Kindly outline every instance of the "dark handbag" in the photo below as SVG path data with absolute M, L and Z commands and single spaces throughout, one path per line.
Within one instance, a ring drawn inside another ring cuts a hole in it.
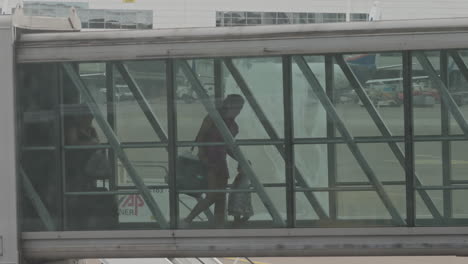
M 180 190 L 197 190 L 208 189 L 208 183 L 203 163 L 199 160 L 197 156 L 190 151 L 178 156 L 177 160 L 177 164 L 176 187 Z M 196 197 L 200 197 L 202 193 L 185 193 L 188 195 Z

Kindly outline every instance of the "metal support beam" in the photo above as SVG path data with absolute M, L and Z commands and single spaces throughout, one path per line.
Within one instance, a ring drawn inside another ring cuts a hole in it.
M 442 146 L 442 168 L 443 186 L 451 186 L 451 143 L 448 139 L 441 142 Z M 440 105 L 441 109 L 441 135 L 445 137 L 450 136 L 450 114 L 447 107 L 443 101 L 442 101 Z M 440 51 L 440 78 L 445 85 L 449 88 L 449 80 L 448 59 L 449 59 L 447 51 Z M 444 217 L 448 218 L 452 217 L 452 190 L 443 190 L 443 203 Z
M 115 133 L 116 131 L 116 120 L 117 122 L 116 113 L 115 90 L 114 71 L 113 62 L 109 62 L 105 64 L 106 75 L 105 73 L 106 81 L 106 93 L 107 115 L 107 120 L 110 126 Z M 108 151 L 109 162 L 110 161 L 111 174 L 113 177 L 109 181 L 109 190 L 116 190 L 117 185 L 118 185 L 116 176 L 117 174 L 117 162 L 115 154 L 110 148 Z
M 214 73 L 213 71 L 214 77 L 214 89 L 215 103 L 218 108 L 221 104 L 224 97 L 224 84 L 223 73 L 224 73 L 221 59 L 214 59 Z
M 215 125 L 221 134 L 226 144 L 236 158 L 241 168 L 249 178 L 252 184 L 257 191 L 259 197 L 270 214 L 275 225 L 283 227 L 285 226 L 285 222 L 265 190 L 262 184 L 258 179 L 248 161 L 243 154 L 239 146 L 238 146 L 221 116 L 218 112 L 215 105 L 211 101 L 199 80 L 188 64 L 186 60 L 177 60 L 176 62 L 183 72 L 197 94 L 197 96 L 204 106 Z
M 176 171 L 177 149 L 176 141 L 177 129 L 177 119 L 175 101 L 176 96 L 175 91 L 176 86 L 175 67 L 172 59 L 167 59 L 165 64 L 166 70 L 166 84 L 167 102 L 168 124 L 168 132 L 170 136 L 168 139 L 168 174 L 169 196 L 170 225 L 171 229 L 175 229 L 177 227 L 179 218 L 179 202 L 176 186 Z
M 325 109 L 330 118 L 334 120 L 336 127 L 345 140 L 351 153 L 352 153 L 358 163 L 369 180 L 375 188 L 378 195 L 387 209 L 395 224 L 398 225 L 405 225 L 405 221 L 401 216 L 385 191 L 383 186 L 378 179 L 366 160 L 359 147 L 341 119 L 336 111 L 336 110 L 317 79 L 305 60 L 302 56 L 294 56 L 293 58 L 301 70 L 315 94 Z
M 403 167 L 405 170 L 406 198 L 406 203 L 407 225 L 414 228 L 416 220 L 416 205 L 415 186 L 416 180 L 414 158 L 414 150 L 413 103 L 413 89 L 412 85 L 413 81 L 412 74 L 412 56 L 410 51 L 405 51 L 403 54 L 403 102 L 404 112 L 405 156 Z M 429 198 L 426 192 L 423 193 L 419 192 L 424 201 L 424 199 Z M 432 212 L 431 207 L 428 206 L 429 210 Z M 433 211 L 438 213 L 437 208 Z
M 233 64 L 231 59 L 224 59 L 224 62 L 234 80 L 244 95 L 247 101 L 253 110 L 261 124 L 264 128 L 271 140 L 281 140 L 272 124 L 270 122 L 266 115 L 263 111 L 262 108 L 255 98 L 250 88 L 235 65 Z M 303 193 L 304 194 L 320 219 L 328 219 L 328 216 L 325 210 L 321 205 L 313 192 L 308 191 Z M 294 165 L 294 175 L 298 185 L 304 188 L 309 188 L 308 184 L 299 169 Z M 286 160 L 285 149 L 283 145 L 275 145 L 279 153 L 285 161 Z
M 335 58 L 340 67 L 366 109 L 370 116 L 381 133 L 383 137 L 387 137 L 389 138 L 393 136 L 392 134 L 367 94 L 364 90 L 360 82 L 348 64 L 347 64 L 342 55 L 336 55 Z M 441 214 L 433 202 L 430 196 L 424 191 L 420 190 L 419 193 L 429 210 L 433 216 L 437 221 L 441 222 L 443 218 Z M 402 151 L 398 146 L 396 142 L 390 142 L 389 140 L 388 145 L 398 161 L 406 172 L 405 157 Z M 422 184 L 416 175 L 414 175 L 416 185 L 421 186 Z
M 455 63 L 459 69 L 461 73 L 464 77 L 467 82 L 468 80 L 468 68 L 458 51 L 448 51 L 449 54 L 453 59 Z
M 22 167 L 20 167 L 19 170 L 21 177 L 23 187 L 26 195 L 30 200 L 38 215 L 41 220 L 48 231 L 56 231 L 56 225 L 53 220 L 47 208 L 42 201 L 40 196 L 36 191 L 33 185 L 24 171 Z
M 295 227 L 296 223 L 296 194 L 295 192 L 296 184 L 295 166 L 294 136 L 293 94 L 292 87 L 292 65 L 291 56 L 286 55 L 282 57 L 282 68 L 283 90 L 283 103 L 284 107 L 283 111 L 284 115 L 284 143 L 285 141 L 284 152 L 282 155 L 285 165 L 286 195 L 286 200 L 288 220 L 287 226 L 290 228 Z M 252 93 L 252 100 L 256 101 Z M 253 105 L 251 104 L 252 109 L 254 109 Z M 282 145 L 274 145 L 278 147 Z M 280 149 L 277 150 L 281 153 Z M 244 97 L 248 98 L 250 97 L 246 96 Z M 256 110 L 254 110 L 255 114 Z
M 440 78 L 425 54 L 420 51 L 415 51 L 414 53 L 416 57 L 421 65 L 423 69 L 428 75 L 429 79 L 435 84 L 435 87 L 439 92 L 441 99 L 452 115 L 462 130 L 466 137 L 468 137 L 468 124 L 463 114 L 460 110 L 450 93 L 446 86 Z
M 125 152 L 121 147 L 119 140 L 107 122 L 100 110 L 99 107 L 92 96 L 89 90 L 81 79 L 79 75 L 70 63 L 62 63 L 62 66 L 73 83 L 85 100 L 96 121 L 107 138 L 117 156 L 120 160 L 127 171 L 133 182 L 139 190 L 149 209 L 162 228 L 169 228 L 168 223 L 159 207 L 155 201 L 154 198 L 142 179 L 138 174 Z
M 127 67 L 124 63 L 120 62 L 116 62 L 115 65 L 124 80 L 127 84 L 129 88 L 146 117 L 153 129 L 155 131 L 161 142 L 166 142 L 167 144 L 168 139 L 167 135 L 163 129 L 159 121 L 153 111 L 150 105 L 136 82 L 129 72 Z
M 336 187 L 337 181 L 337 157 L 336 144 L 330 142 L 327 146 L 327 154 L 328 184 L 330 188 Z M 326 93 L 328 97 L 334 105 L 334 91 L 335 83 L 334 70 L 333 55 L 325 55 L 325 87 Z M 329 192 L 329 214 L 331 219 L 336 220 L 338 213 L 338 203 L 337 194 L 334 190 Z M 327 135 L 327 139 L 332 139 L 336 137 L 336 129 L 333 121 L 328 114 L 326 118 L 327 125 L 326 130 Z

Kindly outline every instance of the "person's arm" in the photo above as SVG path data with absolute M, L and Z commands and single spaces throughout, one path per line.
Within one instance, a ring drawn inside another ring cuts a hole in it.
M 73 127 L 66 130 L 65 140 L 65 143 L 68 145 L 79 145 L 77 128 Z
M 230 131 L 233 138 L 235 138 L 237 135 L 239 131 L 239 128 L 236 122 L 233 121 L 233 122 L 229 128 Z M 237 159 L 231 149 L 231 148 L 228 147 L 227 150 L 227 154 L 233 159 L 237 161 Z

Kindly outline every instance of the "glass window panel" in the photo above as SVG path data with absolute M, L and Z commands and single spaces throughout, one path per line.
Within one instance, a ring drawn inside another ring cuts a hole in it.
M 250 99 L 258 104 L 259 108 L 255 109 L 246 101 L 244 108 L 237 120 L 240 128 L 238 139 L 269 138 L 257 115 L 260 111 L 263 112 L 268 120 L 262 120 L 270 123 L 275 130 L 277 135 L 282 138 L 284 134 L 283 94 L 282 89 L 282 62 L 280 58 L 273 57 L 269 58 L 264 58 L 234 59 L 233 63 L 251 90 L 253 97 L 245 99 Z M 244 95 L 234 79 L 226 68 L 224 68 L 227 77 L 225 83 L 225 94 L 239 94 Z
M 442 146 L 441 142 L 417 142 L 414 144 L 415 162 L 415 170 L 418 176 L 425 185 L 436 185 L 438 186 L 443 184 L 442 171 Z
M 338 219 L 343 220 L 386 220 L 390 219 L 390 216 L 384 205 L 381 200 L 378 196 L 376 192 L 371 191 L 361 192 L 342 192 L 337 194 L 338 204 Z
M 354 136 L 380 136 L 382 135 L 369 114 L 367 109 L 360 101 L 344 73 L 338 64 L 334 64 L 335 85 L 334 90 L 334 98 L 336 106 L 336 111 L 346 126 L 347 130 Z M 368 59 L 371 64 L 376 55 L 374 54 L 357 55 L 344 56 L 345 60 L 353 71 L 358 79 L 367 80 L 373 71 L 372 66 L 365 65 Z M 398 118 L 404 117 L 402 115 L 398 116 L 398 113 L 404 113 L 399 109 L 387 110 L 392 111 L 389 115 L 396 123 L 397 127 L 404 122 Z M 365 57 L 364 65 L 363 65 L 354 62 L 355 58 L 360 58 Z
M 117 11 L 110 11 L 110 10 L 106 12 L 106 23 L 105 27 L 108 28 L 115 29 L 119 29 L 120 27 L 121 13 Z
M 413 56 L 413 67 L 412 76 L 413 80 L 412 93 L 413 95 L 414 135 L 441 135 L 441 112 L 439 94 L 436 87 L 434 87 L 435 84 L 429 79 L 428 74 L 422 67 L 417 58 Z M 434 69 L 438 72 L 440 67 L 439 58 L 439 52 L 425 52 Z
M 295 153 L 294 160 L 299 173 L 295 173 L 296 183 L 296 188 L 306 188 L 329 187 L 329 181 L 328 154 L 327 145 L 319 144 L 310 145 L 295 145 Z M 315 220 L 318 218 L 315 210 L 303 192 L 296 192 L 296 216 L 298 221 L 303 220 Z M 328 192 L 314 192 L 314 196 L 318 199 L 323 209 L 328 212 L 328 206 L 329 202 L 328 197 Z M 302 181 L 301 178 L 307 184 L 298 184 Z M 302 225 L 313 224 L 309 223 L 303 222 Z
M 152 11 L 137 11 L 136 16 L 136 21 L 139 23 L 148 24 L 152 24 L 153 16 L 153 15 Z
M 246 12 L 247 18 L 250 19 L 261 19 L 261 13 L 259 12 Z
M 106 108 L 107 104 L 105 82 L 106 79 L 105 74 L 105 63 L 81 63 L 79 66 L 80 75 L 85 84 L 91 92 L 94 99 L 100 108 L 102 114 L 106 117 Z M 79 111 L 89 111 L 85 106 L 84 98 L 80 96 L 77 90 L 68 77 L 64 77 L 64 81 L 70 85 L 64 87 L 64 110 L 67 114 L 64 115 L 64 125 L 66 125 L 77 117 L 74 112 Z M 93 118 L 92 125 L 93 129 L 97 132 L 97 139 L 99 143 L 104 143 L 108 140 L 94 119 Z M 71 143 L 65 142 L 69 145 L 75 145 Z
M 322 15 L 319 13 L 309 13 L 307 14 L 308 18 L 308 23 L 321 23 L 323 22 Z
M 57 7 L 55 10 L 56 16 L 59 17 L 68 17 L 70 14 L 70 8 L 65 8 Z
M 32 183 L 33 190 L 38 196 L 55 224 L 60 223 L 61 201 L 62 197 L 61 186 L 61 180 L 57 165 L 57 152 L 54 150 L 24 150 L 20 152 L 20 164 L 21 168 L 24 172 L 24 176 Z M 24 187 L 21 192 L 22 198 L 22 230 L 27 232 L 38 231 L 47 231 L 47 227 L 44 222 L 39 216 L 38 209 L 31 200 L 29 191 Z M 25 180 L 22 178 L 22 184 L 25 185 Z
M 137 17 L 136 19 L 137 13 L 134 11 L 126 11 L 121 13 L 121 22 L 122 28 L 129 29 L 136 29 Z
M 287 19 L 278 19 L 277 22 L 277 24 L 291 24 L 292 22 L 291 20 Z
M 233 12 L 232 15 L 232 21 L 233 25 L 246 25 L 246 16 L 245 12 Z
M 451 154 L 451 178 L 455 180 L 468 181 L 468 160 L 466 156 L 466 150 L 468 147 L 468 141 L 452 141 L 454 142 L 449 142 L 450 146 Z
M 79 17 L 82 23 L 86 23 L 87 24 L 89 20 L 89 10 L 84 9 L 81 9 L 77 10 L 78 17 Z
M 342 13 L 341 13 L 337 15 L 337 22 L 346 22 L 346 14 Z
M 453 217 L 455 218 L 464 219 L 465 221 L 463 225 L 464 225 L 468 224 L 468 222 L 466 222 L 466 219 L 468 219 L 468 207 L 466 202 L 466 198 L 468 194 L 468 190 L 454 190 L 453 192 L 452 190 L 453 204 Z
M 176 100 L 177 114 L 178 140 L 183 140 L 194 141 L 206 115 L 207 117 L 207 112 L 203 104 L 198 98 L 196 91 L 183 72 L 179 69 L 176 74 Z M 211 101 L 212 104 L 215 104 L 214 97 L 213 60 L 186 60 L 195 75 L 199 76 L 199 80 L 202 84 Z
M 156 128 L 160 127 L 167 137 L 167 102 L 165 64 L 163 61 L 128 61 L 124 63 L 127 67 L 129 73 L 144 96 L 144 101 L 137 101 L 128 84 L 122 77 L 119 72 L 115 69 L 115 100 L 117 131 L 118 136 L 122 142 L 160 142 L 162 141 L 145 115 L 140 105 L 147 103 L 154 114 L 158 122 L 154 124 Z
M 382 200 L 375 191 L 362 191 L 358 192 L 337 192 L 337 202 L 338 220 L 352 220 L 350 223 L 354 225 L 394 225 L 391 221 L 390 223 L 391 217 Z M 394 186 L 385 186 L 385 191 L 395 208 L 404 219 L 406 212 L 405 192 L 404 187 Z M 358 220 L 367 220 L 362 222 Z
M 388 56 L 385 52 L 380 54 L 361 54 L 345 56 L 347 63 L 361 84 L 369 98 L 392 135 L 404 135 L 403 103 L 402 70 L 402 54 Z M 357 105 L 365 112 L 360 111 L 362 126 L 370 127 L 374 127 L 375 123 L 370 117 L 367 110 L 370 106 L 366 106 L 359 99 L 353 88 L 349 89 L 339 89 L 334 96 L 339 103 L 343 103 L 343 108 L 350 104 L 354 106 Z M 336 76 L 338 86 L 340 83 L 340 78 L 345 78 L 340 69 Z M 379 130 L 374 132 L 364 134 L 373 136 L 382 135 Z M 346 85 L 347 80 L 343 80 L 341 85 Z M 359 135 L 355 130 L 354 135 Z M 350 125 L 355 122 L 349 122 Z
M 88 9 L 89 14 L 89 18 L 91 21 L 91 19 L 95 22 L 99 22 L 103 23 L 105 20 L 105 10 L 94 9 L 90 9 L 89 11 Z
M 307 13 L 293 13 L 293 24 L 304 24 L 308 23 L 307 17 Z
M 262 24 L 268 24 L 266 25 L 272 24 L 276 24 L 277 14 L 274 12 L 264 12 L 263 15 Z
M 169 220 L 169 198 L 168 175 L 168 161 L 167 150 L 163 148 L 150 148 L 146 149 L 126 149 L 125 151 L 129 158 L 139 177 L 141 177 L 150 190 L 153 197 L 158 206 L 167 220 Z M 154 227 L 158 228 L 158 222 L 154 217 L 148 207 L 146 202 L 141 195 L 121 195 L 118 200 L 119 204 L 119 223 L 123 226 L 133 226 L 131 225 Z M 127 171 L 120 161 L 117 164 L 117 182 L 119 190 L 136 190 L 136 187 Z
M 350 20 L 353 21 L 367 21 L 369 16 L 367 13 L 351 13 L 350 16 Z
M 18 76 L 17 81 L 20 89 L 17 95 L 20 101 L 20 115 L 19 119 L 21 131 L 20 145 L 25 147 L 30 146 L 54 146 L 57 142 L 55 141 L 57 134 L 54 128 L 58 127 L 57 119 L 59 115 L 57 111 L 58 107 L 58 85 L 57 76 L 49 73 L 59 70 L 54 64 L 32 64 L 30 65 L 23 65 L 18 68 Z
M 456 103 L 459 109 L 465 117 L 468 116 L 468 107 L 466 106 L 468 103 L 468 81 L 467 81 L 457 65 L 453 60 L 451 56 L 449 56 L 448 66 L 448 70 L 449 82 L 448 88 L 452 97 Z M 454 119 L 452 114 L 450 112 L 450 130 L 450 134 L 455 135 L 464 134 L 460 127 L 457 121 Z M 467 63 L 465 51 L 458 51 L 466 66 Z
M 247 19 L 247 24 L 250 25 L 258 25 L 262 24 L 262 20 L 259 18 L 257 19 Z
M 317 226 L 317 220 L 319 220 L 319 218 L 314 209 L 303 192 L 296 192 L 295 196 L 296 210 L 296 226 L 298 227 Z M 328 204 L 328 200 L 326 200 L 327 202 L 321 205 L 325 208 L 327 208 Z
M 232 24 L 232 16 L 231 12 L 225 12 L 224 15 L 224 26 L 231 26 Z
M 406 195 L 404 186 L 399 186 L 389 185 L 389 181 L 404 181 L 405 175 L 402 167 L 386 143 L 363 143 L 358 146 L 365 159 L 361 162 L 366 162 L 370 167 L 375 178 L 377 180 L 384 185 L 385 193 L 389 198 L 394 207 L 398 210 L 401 215 L 405 214 L 406 203 L 405 200 Z M 360 213 L 363 219 L 373 218 L 377 219 L 388 219 L 388 212 L 386 208 L 383 204 L 381 198 L 370 198 L 373 197 L 379 197 L 376 191 L 372 192 L 364 192 L 345 192 L 339 193 L 339 207 L 341 211 L 340 215 L 345 219 L 349 217 L 349 219 L 358 219 Z M 373 184 L 365 184 L 370 182 L 358 160 L 350 150 L 347 145 L 339 144 L 336 149 L 337 177 L 340 183 L 353 186 L 366 186 L 373 187 Z M 350 208 L 340 203 L 349 203 Z M 377 201 L 370 201 L 370 199 L 377 199 Z M 355 199 L 348 202 L 347 198 L 351 199 Z M 357 209 L 360 205 L 363 209 Z
M 295 62 L 292 66 L 293 77 L 293 103 L 294 125 L 294 129 L 295 137 L 304 138 L 309 138 L 326 137 L 326 126 L 327 118 L 325 110 L 301 71 Z M 309 66 L 323 87 L 325 83 L 325 66 L 322 56 L 307 56 L 305 58 Z
M 427 208 L 426 204 L 425 204 L 420 195 L 417 191 L 416 193 L 416 224 L 419 226 L 429 226 L 434 225 L 434 218 L 433 216 Z M 431 199 L 434 204 L 436 208 L 439 212 L 443 212 L 443 191 L 436 190 L 429 190 L 431 191 L 426 191 L 426 192 Z

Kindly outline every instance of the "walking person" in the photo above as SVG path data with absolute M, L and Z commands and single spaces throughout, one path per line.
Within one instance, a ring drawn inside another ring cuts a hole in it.
M 208 189 L 216 189 L 221 190 L 226 189 L 229 176 L 227 161 L 227 155 L 229 155 L 234 159 L 236 159 L 227 146 L 222 145 L 220 146 L 200 146 L 198 149 L 198 157 L 204 167 L 208 183 Z M 214 214 L 216 226 L 224 226 L 226 199 L 226 194 L 223 192 L 208 192 L 206 197 L 200 200 L 185 219 L 183 225 L 190 224 L 196 216 L 207 209 L 213 204 L 215 204 Z M 239 128 L 234 119 L 240 114 L 244 104 L 244 100 L 240 95 L 234 94 L 230 94 L 224 100 L 219 110 L 220 115 L 233 137 L 239 133 Z M 211 142 L 224 142 L 223 136 L 209 115 L 207 115 L 204 119 L 196 138 L 196 142 L 202 143 Z

